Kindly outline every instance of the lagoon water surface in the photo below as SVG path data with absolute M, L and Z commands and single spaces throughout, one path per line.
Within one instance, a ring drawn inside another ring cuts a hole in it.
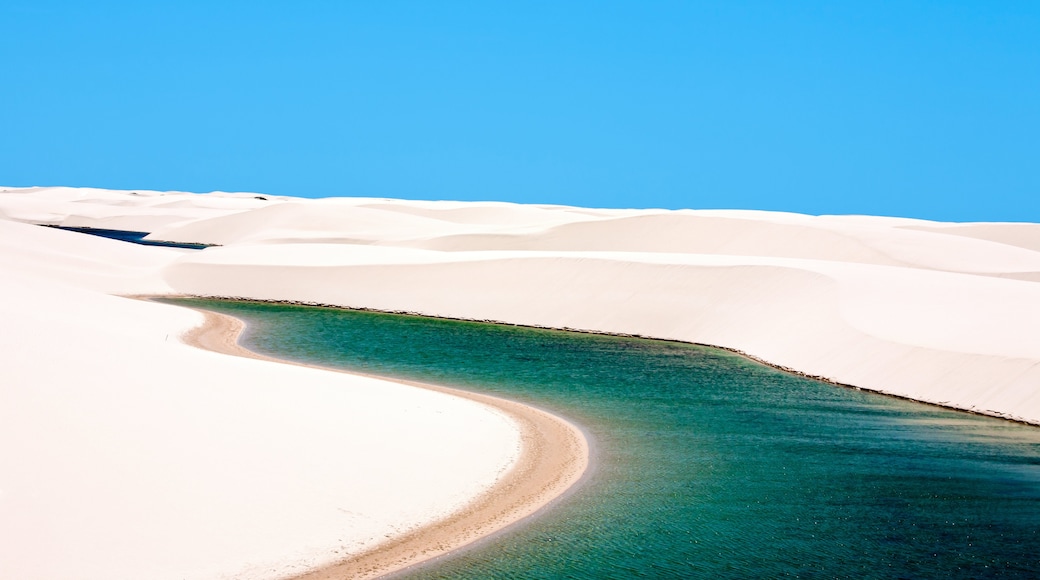
M 208 308 L 249 322 L 243 345 L 268 355 L 362 372 L 450 385 L 495 394 L 547 408 L 583 426 L 592 440 L 595 467 L 584 485 L 543 514 L 465 552 L 403 574 L 407 578 L 674 578 L 678 577 L 927 578 L 1040 578 L 1040 428 L 967 414 L 827 384 L 787 374 L 722 350 L 686 344 L 357 311 L 233 301 L 179 300 L 180 304 Z

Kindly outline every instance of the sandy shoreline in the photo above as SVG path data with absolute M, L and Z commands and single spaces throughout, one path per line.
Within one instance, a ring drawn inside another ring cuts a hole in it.
M 511 326 L 518 326 L 527 328 L 560 331 L 601 336 L 610 336 L 658 341 L 697 346 L 725 351 L 788 374 L 811 380 L 822 382 L 836 387 L 868 392 L 885 397 L 982 416 L 1000 419 L 1019 424 L 1040 427 L 1040 420 L 1024 419 L 1005 412 L 979 409 L 969 409 L 933 401 L 928 401 L 833 380 L 827 377 L 803 372 L 797 369 L 777 364 L 736 348 L 715 344 L 654 337 L 645 335 L 574 328 L 519 324 L 498 320 L 447 317 L 407 311 L 392 311 L 367 308 L 353 308 L 330 304 L 268 299 L 235 298 L 235 300 L 244 300 L 269 304 L 277 304 L 303 306 L 400 315 Z M 263 357 L 234 344 L 227 347 L 242 350 L 244 356 Z M 215 297 L 203 296 L 188 296 L 189 298 L 210 299 Z M 419 386 L 436 388 L 430 384 Z M 409 382 L 393 379 L 399 382 Z
M 349 558 L 296 577 L 308 580 L 340 578 L 372 578 L 398 571 L 459 549 L 494 533 L 536 512 L 563 494 L 581 479 L 589 464 L 589 446 L 581 430 L 562 419 L 530 406 L 500 398 L 451 388 L 411 381 L 389 380 L 469 399 L 495 408 L 511 417 L 521 428 L 522 451 L 516 465 L 488 491 L 448 518 L 430 524 Z M 240 319 L 200 309 L 206 321 L 183 336 L 184 343 L 220 353 L 341 372 L 345 371 L 272 358 L 247 350 L 236 342 L 246 326 Z

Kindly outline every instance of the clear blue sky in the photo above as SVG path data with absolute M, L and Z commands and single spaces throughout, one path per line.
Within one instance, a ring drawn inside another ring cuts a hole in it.
M 757 208 L 815 213 L 865 213 L 956 220 L 1040 221 L 1040 1 L 690 2 L 406 2 L 396 1 L 260 2 L 50 2 L 46 0 L 4 0 L 0 7 L 0 185 L 65 185 L 116 188 L 253 191 L 314 197 L 348 195 L 467 200 L 486 199 L 612 207 Z

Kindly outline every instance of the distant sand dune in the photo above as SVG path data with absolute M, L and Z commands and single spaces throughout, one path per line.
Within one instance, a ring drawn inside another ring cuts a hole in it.
M 932 227 L 924 226 L 904 226 L 908 229 L 962 236 L 971 238 L 996 242 L 1019 247 L 1034 251 L 1040 252 L 1040 224 L 1026 223 L 980 223 L 976 224 L 944 224 Z

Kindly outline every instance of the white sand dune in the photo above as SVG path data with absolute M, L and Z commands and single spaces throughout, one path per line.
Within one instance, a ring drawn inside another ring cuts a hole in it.
M 929 270 L 793 259 L 602 252 L 462 252 L 450 254 L 417 250 L 299 244 L 279 247 L 234 247 L 184 257 L 166 270 L 166 280 L 181 292 L 278 300 L 292 300 L 531 325 L 639 335 L 725 346 L 800 372 L 886 393 L 1040 423 L 1040 332 L 1040 284 Z
M 5 430 L 0 458 L 0 543 L 14 542 L 14 561 L 23 577 L 52 577 L 69 565 L 91 570 L 76 577 L 200 577 L 239 573 L 263 578 L 316 563 L 335 546 L 348 550 L 394 529 L 417 525 L 486 488 L 516 456 L 515 428 L 480 405 L 310 370 L 232 359 L 186 348 L 170 338 L 197 321 L 193 313 L 109 296 L 113 294 L 172 293 L 296 301 L 672 339 L 723 346 L 802 373 L 879 392 L 1040 424 L 1040 224 L 957 224 L 865 216 L 821 216 L 749 211 L 607 210 L 500 203 L 418 202 L 364 198 L 312 200 L 245 194 L 195 194 L 51 188 L 0 190 L 0 244 L 6 326 L 0 428 Z M 351 500 L 333 490 L 421 482 L 420 473 L 445 478 L 437 488 L 414 497 L 405 507 L 379 503 L 350 517 L 328 507 Z M 14 222 L 151 230 L 154 239 L 223 244 L 200 252 L 138 247 Z M 44 558 L 56 540 L 95 529 L 95 543 L 61 559 Z M 143 511 L 154 510 L 147 531 L 120 536 L 118 529 Z M 47 514 L 36 535 L 17 532 L 7 522 L 28 522 L 36 511 Z M 456 445 L 467 457 L 433 461 L 444 445 Z M 212 533 L 189 529 L 203 510 L 213 522 Z M 262 519 L 248 507 L 274 496 Z M 360 422 L 346 426 L 330 418 L 343 412 Z M 5 475 L 36 460 L 40 471 Z M 247 538 L 224 538 L 245 521 Z M 381 454 L 350 439 L 361 433 Z M 439 411 L 451 412 L 450 426 L 434 420 Z M 246 497 L 226 499 L 233 489 L 250 488 Z M 116 561 L 131 548 L 142 558 Z M 115 487 L 115 472 L 134 482 Z M 289 452 L 299 446 L 309 450 L 304 459 Z M 131 474 L 138 460 L 149 468 Z
M 282 200 L 287 199 L 251 194 L 236 194 L 220 193 L 203 196 L 174 192 L 135 191 L 131 192 L 81 188 L 56 187 L 52 188 L 0 188 L 3 198 L 0 204 L 0 217 L 23 222 L 74 227 L 86 227 L 150 232 L 165 226 L 235 213 L 263 207 L 268 200 Z
M 933 224 L 929 226 L 902 226 L 909 229 L 963 236 L 975 239 L 987 240 L 1020 247 L 1035 251 L 1040 251 L 1040 224 L 1028 223 L 969 223 L 967 224 Z
M 592 219 L 584 214 L 514 204 L 494 203 L 472 204 L 476 207 L 454 207 L 450 204 L 443 208 L 432 208 L 399 203 L 391 204 L 388 199 L 369 204 L 363 199 L 324 199 L 270 204 L 257 210 L 155 229 L 149 239 L 180 241 L 190 239 L 198 242 L 222 245 L 247 242 L 303 241 L 321 239 L 343 243 L 393 243 L 412 239 L 473 233 L 540 229 L 578 219 Z
M 521 443 L 513 420 L 472 401 L 385 381 L 215 354 L 186 346 L 177 337 L 202 319 L 194 311 L 109 295 L 115 293 L 170 293 L 157 273 L 183 251 L 142 246 L 0 220 L 0 314 L 2 318 L 0 380 L 0 577 L 26 579 L 96 578 L 282 578 L 335 562 L 454 512 L 490 487 L 515 462 Z
M 531 325 L 639 335 L 711 344 L 742 351 L 769 363 L 854 386 L 968 410 L 1040 423 L 1040 275 L 1040 224 L 944 224 L 911 219 L 861 216 L 821 216 L 745 211 L 578 211 L 574 208 L 514 206 L 516 219 L 502 219 L 508 204 L 471 204 L 463 214 L 454 202 L 437 211 L 427 201 L 419 211 L 401 202 L 378 205 L 380 218 L 338 234 L 308 240 L 309 230 L 295 220 L 296 234 L 280 229 L 272 233 L 260 211 L 234 215 L 241 243 L 184 256 L 165 270 L 165 278 L 179 293 L 289 300 Z M 344 224 L 367 218 L 374 203 L 338 206 Z M 223 217 L 182 226 L 202 237 L 221 235 Z M 321 214 L 325 201 L 314 201 L 310 213 Z M 442 223 L 414 222 L 416 214 Z

